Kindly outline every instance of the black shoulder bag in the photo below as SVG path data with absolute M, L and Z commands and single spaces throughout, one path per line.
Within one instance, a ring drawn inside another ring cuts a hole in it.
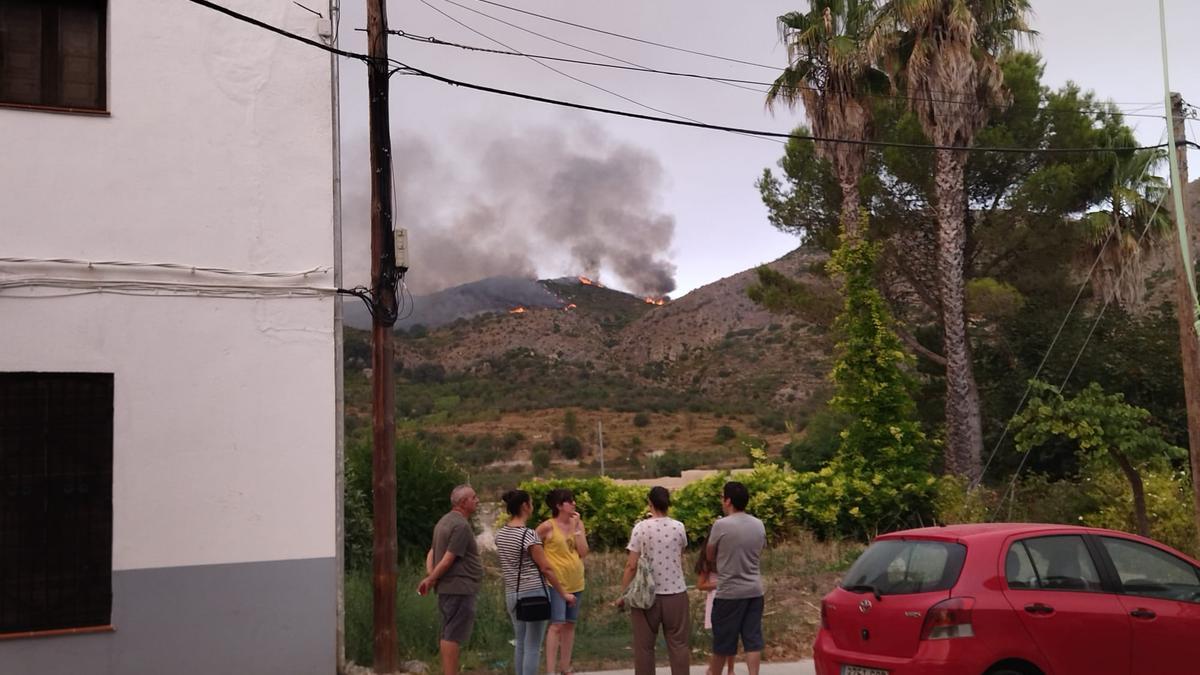
M 521 621 L 532 622 L 547 621 L 550 617 L 550 600 L 544 577 L 539 570 L 544 596 L 531 596 L 517 599 L 514 610 L 516 618 Z M 527 552 L 525 544 L 528 529 L 523 529 L 521 540 L 521 551 L 518 562 L 518 574 L 516 586 L 516 591 L 520 594 L 521 587 L 520 582 L 524 558 Z

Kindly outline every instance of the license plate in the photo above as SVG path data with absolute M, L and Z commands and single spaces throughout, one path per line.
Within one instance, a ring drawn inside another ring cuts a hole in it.
M 841 671 L 841 675 L 888 675 L 888 671 L 884 670 L 864 667 L 851 665 L 843 665 Z

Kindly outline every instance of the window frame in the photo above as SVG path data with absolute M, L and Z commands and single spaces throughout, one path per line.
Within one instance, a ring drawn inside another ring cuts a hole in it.
M 95 7 L 98 21 L 97 64 L 97 107 L 70 106 L 61 103 L 61 60 L 56 51 L 58 44 L 57 29 L 59 24 L 57 18 L 52 20 L 43 15 L 42 20 L 41 77 L 43 91 L 52 90 L 57 103 L 46 102 L 48 95 L 43 95 L 41 102 L 35 103 L 0 100 L 0 108 L 97 116 L 110 116 L 109 102 L 108 39 L 110 0 L 49 0 L 49 3 L 28 3 L 48 5 L 55 9 L 70 6 Z M 47 36 L 53 37 L 53 42 L 46 42 Z

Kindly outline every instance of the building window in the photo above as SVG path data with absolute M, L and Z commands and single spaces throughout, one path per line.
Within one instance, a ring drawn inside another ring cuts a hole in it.
M 83 373 L 0 372 L 0 634 L 103 626 L 111 623 L 113 374 Z
M 0 104 L 18 104 L 59 108 L 101 110 L 106 109 L 106 26 L 107 0 L 0 0 Z

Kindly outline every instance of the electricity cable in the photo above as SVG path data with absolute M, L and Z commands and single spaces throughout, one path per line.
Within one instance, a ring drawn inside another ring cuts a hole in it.
M 564 77 L 606 93 L 648 110 L 680 119 L 690 121 L 698 121 L 691 118 L 645 104 L 629 97 L 569 74 L 545 63 L 532 56 L 522 55 L 541 66 Z M 484 38 L 509 50 L 513 50 L 512 47 L 472 27 L 432 5 L 426 0 L 418 0 L 418 1 L 466 29 Z M 442 0 L 456 6 L 464 7 L 458 3 L 451 0 Z M 769 142 L 784 143 L 777 139 L 763 138 Z M 471 11 L 476 11 L 469 8 L 463 7 Z
M 1107 153 L 1127 152 L 1164 148 L 1166 143 L 1150 146 L 1137 146 L 1057 148 L 998 147 L 990 146 L 953 146 L 870 140 L 844 139 L 745 128 L 657 117 L 638 113 L 582 104 L 457 80 L 429 72 L 413 66 L 407 66 L 407 70 L 413 74 L 454 86 L 557 106 L 674 125 L 768 137 L 818 142 L 920 150 L 940 150 L 1029 154 Z
M 447 3 L 504 25 L 538 37 L 548 41 L 580 51 L 598 56 L 636 68 L 649 68 L 641 64 L 568 42 L 556 38 L 515 23 L 510 22 L 482 11 L 462 4 L 453 0 L 442 0 Z M 722 81 L 714 80 L 721 84 L 728 86 L 755 92 L 761 94 L 765 92 L 757 88 L 747 86 L 731 81 Z
M 1165 144 L 1146 146 L 1055 148 L 991 147 L 950 146 L 870 140 L 842 139 L 799 134 L 751 129 L 658 117 L 631 112 L 593 106 L 476 84 L 449 78 L 402 63 L 394 59 L 388 60 L 398 66 L 397 70 L 441 82 L 448 85 L 563 107 L 666 124 L 776 138 L 919 150 L 945 150 L 969 152 L 989 152 L 1026 154 L 1101 153 L 1125 152 L 1164 148 Z M 237 19 L 265 27 L 269 30 L 313 45 L 324 50 L 361 60 L 370 61 L 370 56 L 336 50 L 222 7 L 206 0 L 186 0 L 191 2 L 215 9 Z
M 580 24 L 488 0 L 476 0 L 483 3 L 549 21 L 605 35 L 639 43 L 718 60 L 778 71 L 779 67 L 735 58 L 722 56 L 635 37 Z
M 342 50 L 291 32 L 241 13 L 208 0 L 187 0 L 187 1 L 210 9 L 284 37 L 293 40 L 345 57 L 368 62 L 372 60 L 368 55 Z
M 452 47 L 466 51 L 505 56 L 513 56 L 572 64 L 683 78 L 706 80 L 723 84 L 756 85 L 741 88 L 762 94 L 775 83 L 769 82 L 655 68 L 623 60 L 604 53 L 584 48 L 537 33 L 533 34 L 570 47 L 615 60 L 621 63 L 605 63 L 587 60 L 527 53 L 511 49 L 501 50 L 443 40 L 435 36 L 420 35 L 402 30 L 388 30 L 389 34 L 423 44 Z M 1013 110 L 1030 110 L 1049 111 L 1053 108 L 1041 106 L 982 104 L 972 100 L 956 100 L 945 98 L 927 98 L 906 96 L 897 94 L 863 94 L 869 98 L 880 100 L 896 100 L 978 106 L 1002 111 Z M 1122 116 L 1165 120 L 1165 115 L 1139 112 L 1147 107 L 1143 107 L 1128 111 L 1119 109 L 1112 111 L 1095 108 L 1081 108 L 1073 109 L 1081 113 L 1100 116 L 1117 113 Z M 786 84 L 783 88 L 821 92 L 819 87 Z
M 671 50 L 724 61 L 757 67 L 779 72 L 780 68 L 776 65 L 769 65 L 736 58 L 723 56 L 640 38 L 602 29 L 515 7 L 491 0 L 475 0 L 479 2 L 545 20 L 609 36 Z M 1124 102 L 1124 104 L 1134 106 L 1157 107 L 1161 105 L 1161 101 L 1139 101 L 1137 102 Z

